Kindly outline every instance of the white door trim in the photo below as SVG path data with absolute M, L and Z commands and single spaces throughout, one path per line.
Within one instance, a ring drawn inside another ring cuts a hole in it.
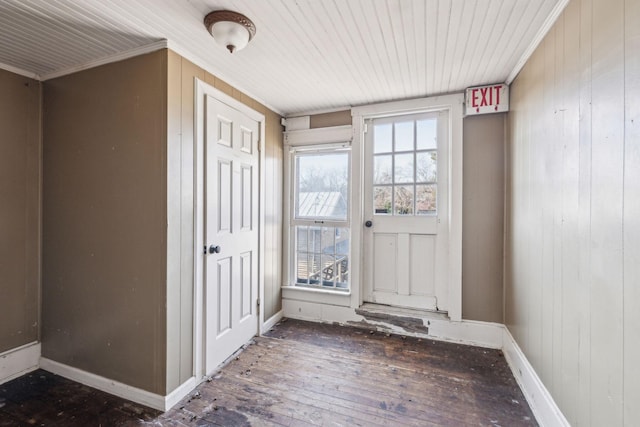
M 362 253 L 363 255 L 362 227 L 364 215 L 361 197 L 364 190 L 363 166 L 364 162 L 364 120 L 380 117 L 443 110 L 449 110 L 449 244 L 448 291 L 447 309 L 450 320 L 462 321 L 462 178 L 462 158 L 463 144 L 462 139 L 464 94 L 448 95 L 404 101 L 400 101 L 356 107 L 352 109 L 354 136 L 354 142 L 352 151 L 353 163 L 354 190 L 352 194 L 353 218 L 352 216 L 353 232 L 352 237 L 354 242 L 360 242 L 359 246 L 354 244 L 354 249 L 360 253 L 353 253 L 353 259 L 361 259 L 357 271 L 352 271 L 352 291 L 353 295 L 352 306 L 360 306 L 363 302 L 363 285 L 361 273 L 363 266 Z
M 204 356 L 203 304 L 204 262 L 203 246 L 204 226 L 203 210 L 204 196 L 204 123 L 205 119 L 204 94 L 209 95 L 258 122 L 260 130 L 259 147 L 259 210 L 258 281 L 260 308 L 256 329 L 259 333 L 264 330 L 264 280 L 265 200 L 265 116 L 239 101 L 199 79 L 194 78 L 194 100 L 195 104 L 194 125 L 195 129 L 194 136 L 194 213 L 195 217 L 194 226 L 194 291 L 193 364 L 194 372 L 197 382 L 201 381 L 206 374 Z

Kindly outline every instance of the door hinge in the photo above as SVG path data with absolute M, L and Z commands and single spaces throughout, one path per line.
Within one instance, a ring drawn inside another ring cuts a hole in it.
M 368 131 L 368 124 L 366 123 L 364 123 L 364 133 L 367 133 Z
M 260 310 L 261 300 L 259 299 L 258 298 L 256 303 L 257 307 L 257 312 L 258 316 L 260 314 Z

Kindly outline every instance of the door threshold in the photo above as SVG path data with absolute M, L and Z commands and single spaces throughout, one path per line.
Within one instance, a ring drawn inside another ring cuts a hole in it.
M 437 311 L 422 309 L 417 309 L 401 307 L 372 303 L 364 303 L 355 311 L 362 313 L 381 314 L 395 316 L 403 316 L 434 320 L 449 320 L 448 313 L 443 311 Z

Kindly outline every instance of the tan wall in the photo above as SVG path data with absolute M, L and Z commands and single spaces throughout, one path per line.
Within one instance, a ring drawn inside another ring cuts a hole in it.
M 281 308 L 282 246 L 283 136 L 279 115 L 170 50 L 168 56 L 168 203 L 169 215 L 168 244 L 168 307 L 167 388 L 168 392 L 192 375 L 192 320 L 193 246 L 193 196 L 194 78 L 200 79 L 266 116 L 266 147 L 265 244 L 265 301 L 261 302 L 267 319 L 278 312 Z
M 165 393 L 166 341 L 166 163 L 166 52 L 161 51 L 44 82 L 43 278 L 42 327 L 43 356 L 71 366 L 158 394 Z
M 0 296 L 0 353 L 13 348 L 38 340 L 39 324 L 40 260 L 41 241 L 40 190 L 41 151 L 40 130 L 40 84 L 36 81 L 0 69 Z
M 503 323 L 503 240 L 504 234 L 505 128 L 506 114 L 489 114 L 480 116 L 469 116 L 464 119 L 463 140 L 463 213 L 462 244 L 462 314 L 464 319 Z
M 352 124 L 351 110 L 340 111 L 313 115 L 310 116 L 310 129 L 329 127 L 348 125 Z
M 574 425 L 612 426 L 637 425 L 640 415 L 640 309 L 640 138 L 640 2 L 633 0 L 576 0 L 571 2 L 511 87 L 509 163 L 507 264 L 506 275 L 506 324 L 570 423 Z

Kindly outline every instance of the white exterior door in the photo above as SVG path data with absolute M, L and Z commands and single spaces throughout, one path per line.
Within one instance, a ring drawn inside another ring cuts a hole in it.
M 204 300 L 205 372 L 209 373 L 258 332 L 258 316 L 259 180 L 259 151 L 260 123 L 207 94 L 205 104 L 204 149 L 205 153 L 204 228 L 205 239 L 204 286 Z
M 448 174 L 449 156 L 448 130 L 449 126 L 448 111 L 415 114 L 372 119 L 366 120 L 364 179 L 364 301 L 401 307 L 429 310 L 440 310 L 446 305 L 448 257 Z

